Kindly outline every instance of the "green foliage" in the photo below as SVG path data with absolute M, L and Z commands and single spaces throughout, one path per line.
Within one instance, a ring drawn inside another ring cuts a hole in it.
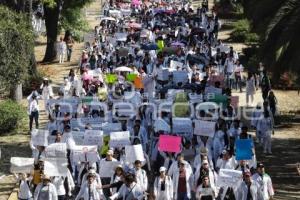
M 28 73 L 28 69 L 30 62 L 30 55 L 33 50 L 34 40 L 34 36 L 28 19 L 25 15 L 17 13 L 5 7 L 0 6 L 0 11 L 0 73 L 0 81 L 5 88 L 9 89 L 12 85 L 23 82 L 26 77 Z
M 84 33 L 88 31 L 89 29 L 88 24 L 83 15 L 80 7 L 76 7 L 74 8 L 68 8 L 64 10 L 63 10 L 60 24 L 60 28 L 66 30 L 71 30 L 73 36 L 76 41 L 81 41 Z
M 6 100 L 8 101 L 4 101 L 0 102 L 0 133 L 3 133 L 8 132 L 14 130 L 19 126 L 21 121 L 26 117 L 26 109 L 22 106 L 15 102 L 10 100 Z
M 239 20 L 233 24 L 234 28 L 234 29 L 229 38 L 235 42 L 255 43 L 258 42 L 259 38 L 257 34 L 255 33 L 251 33 L 251 26 L 250 22 L 246 19 L 241 19 L 243 20 Z
M 33 74 L 29 74 L 26 78 L 23 85 L 22 89 L 23 91 L 23 95 L 27 96 L 28 95 L 32 92 L 32 90 L 38 87 L 42 84 L 43 80 L 43 76 L 44 77 L 48 76 L 44 73 L 40 71 L 37 71 L 37 72 Z

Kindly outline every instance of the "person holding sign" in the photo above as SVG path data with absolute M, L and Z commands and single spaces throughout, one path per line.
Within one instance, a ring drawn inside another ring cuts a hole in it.
M 37 185 L 37 186 L 34 193 L 34 200 L 58 200 L 57 193 L 57 191 L 55 187 L 51 182 L 50 177 L 46 175 L 44 175 L 43 178 L 43 182 Z
M 196 199 L 199 200 L 214 200 L 215 198 L 215 189 L 211 186 L 209 177 L 208 176 L 204 176 L 202 179 L 202 183 L 197 188 L 196 195 Z
M 154 191 L 155 199 L 158 200 L 173 200 L 173 183 L 171 177 L 166 175 L 166 168 L 162 166 L 159 170 L 160 175 L 157 177 L 156 178 L 154 182 Z
M 215 190 L 215 178 L 216 178 L 213 170 L 211 169 L 213 169 L 209 164 L 208 160 L 206 160 L 204 159 L 200 168 L 199 167 L 195 173 L 194 186 L 195 186 L 194 188 L 196 191 L 198 187 L 202 184 L 204 177 L 208 177 L 209 179 L 210 186 Z
M 30 177 L 26 176 L 28 175 L 24 173 L 19 173 L 17 177 L 16 173 L 15 175 L 17 178 L 17 182 L 19 183 L 19 187 L 18 196 L 19 200 L 28 200 L 32 198 L 32 194 L 30 190 L 30 186 L 31 182 Z

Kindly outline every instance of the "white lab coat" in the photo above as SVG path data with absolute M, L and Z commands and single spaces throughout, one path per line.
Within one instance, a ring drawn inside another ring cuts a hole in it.
M 168 175 L 172 177 L 173 179 L 173 177 L 178 170 L 179 170 L 178 165 L 178 161 L 176 161 L 172 163 L 168 171 Z M 184 160 L 183 162 L 185 165 L 186 172 L 187 171 L 189 171 L 191 173 L 193 172 L 192 168 L 188 162 Z
M 143 191 L 147 191 L 148 187 L 148 180 L 146 171 L 142 169 L 137 169 L 139 170 L 134 169 L 136 178 L 137 184 L 139 184 L 143 190 Z
M 209 168 L 209 179 L 211 187 L 215 190 L 213 191 L 216 192 L 216 190 L 214 189 L 216 189 L 215 185 L 216 179 L 214 171 Z M 194 185 L 196 189 L 198 180 L 200 175 L 200 167 L 196 170 L 194 178 Z
M 274 189 L 273 189 L 271 177 L 267 174 L 265 173 L 263 176 L 263 178 L 257 173 L 252 176 L 253 180 L 257 182 L 259 187 L 259 188 L 263 194 L 263 200 L 269 200 L 270 198 L 270 196 L 274 196 Z
M 82 198 L 85 200 L 89 200 L 89 187 L 88 182 L 85 182 L 82 186 L 75 200 L 78 200 Z M 94 200 L 100 200 L 102 195 L 102 189 L 98 189 L 96 188 L 98 183 L 95 181 L 90 185 L 91 195 L 92 195 Z
M 173 182 L 170 176 L 166 176 L 165 179 L 165 189 L 163 192 L 161 189 L 161 184 L 163 180 L 162 180 L 159 175 L 155 180 L 154 183 L 154 191 L 155 199 L 158 200 L 172 200 L 173 194 Z
M 250 190 L 252 197 L 253 200 L 263 200 L 263 197 L 258 185 L 255 181 L 252 181 L 250 188 Z M 236 199 L 241 200 L 247 200 L 248 188 L 245 182 L 242 182 L 238 188 L 237 191 Z
M 194 177 L 192 171 L 186 169 L 186 181 L 187 197 L 190 198 L 191 198 L 191 192 L 193 185 L 194 181 Z M 174 197 L 172 198 L 177 199 L 178 184 L 179 180 L 179 170 L 180 169 L 176 170 L 174 174 L 172 179 L 173 181 Z
M 110 199 L 114 200 L 119 198 L 123 198 L 121 199 L 126 200 L 126 195 L 128 196 L 132 196 L 134 198 L 138 200 L 142 200 L 144 196 L 142 188 L 138 184 L 134 182 L 129 189 L 124 183 L 121 187 L 118 192 L 111 196 Z
M 52 200 L 57 200 L 57 191 L 55 187 L 52 183 L 49 183 L 48 188 L 49 186 L 49 198 L 47 199 Z M 41 184 L 38 184 L 35 190 L 34 195 L 34 200 L 41 200 L 37 197 L 39 197 L 39 194 L 43 186 L 43 183 L 39 183 Z

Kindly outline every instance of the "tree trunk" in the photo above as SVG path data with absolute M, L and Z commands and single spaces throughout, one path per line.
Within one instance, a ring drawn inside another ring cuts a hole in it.
M 59 8 L 59 3 L 57 3 L 55 7 L 51 8 L 50 8 L 47 6 L 45 6 L 44 10 L 45 22 L 47 39 L 47 43 L 46 52 L 44 57 L 43 62 L 50 62 L 55 60 L 56 58 L 57 51 L 56 50 L 56 44 L 58 32 L 58 28 L 59 14 L 60 13 Z
M 17 84 L 11 87 L 10 93 L 10 97 L 14 100 L 18 102 L 22 102 L 21 101 L 23 97 L 22 88 L 22 83 L 18 83 L 20 84 Z

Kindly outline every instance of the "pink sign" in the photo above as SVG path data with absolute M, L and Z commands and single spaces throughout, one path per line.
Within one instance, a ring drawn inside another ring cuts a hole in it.
M 238 108 L 239 104 L 239 96 L 231 96 L 231 103 L 230 103 L 234 108 Z
M 164 135 L 160 135 L 159 138 L 159 142 L 158 149 L 161 151 L 168 152 L 172 152 L 177 153 L 181 151 L 180 147 L 181 141 L 181 137 L 179 136 Z

